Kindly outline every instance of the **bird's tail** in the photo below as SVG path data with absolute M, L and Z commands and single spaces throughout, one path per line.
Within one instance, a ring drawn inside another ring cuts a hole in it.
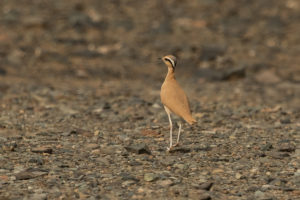
M 192 125 L 196 124 L 197 121 L 192 117 L 191 117 L 187 119 L 184 120 L 186 120 L 188 124 Z

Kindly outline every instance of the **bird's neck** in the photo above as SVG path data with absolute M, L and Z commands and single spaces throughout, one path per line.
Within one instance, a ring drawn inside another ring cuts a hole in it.
M 165 80 L 170 80 L 175 79 L 175 74 L 174 69 L 170 68 L 168 68 L 168 72 L 166 76 Z

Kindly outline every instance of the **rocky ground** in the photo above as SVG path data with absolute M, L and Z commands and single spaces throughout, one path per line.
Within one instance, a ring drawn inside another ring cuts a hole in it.
M 147 1 L 98 1 L 94 0 L 80 1 L 40 1 L 1 0 L 0 8 L 0 199 L 212 199 L 300 199 L 300 27 L 300 2 L 296 0 L 243 0 L 161 1 L 157 0 Z M 193 116 L 199 121 L 193 128 L 184 123 L 181 145 L 170 152 L 166 152 L 169 136 L 169 126 L 167 116 L 160 102 L 159 91 L 167 69 L 157 58 L 167 54 L 176 54 L 179 60 L 176 72 L 177 78 L 189 97 Z

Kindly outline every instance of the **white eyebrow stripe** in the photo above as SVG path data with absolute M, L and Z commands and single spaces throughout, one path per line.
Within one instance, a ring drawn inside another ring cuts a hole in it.
M 164 58 L 167 60 L 171 63 L 172 67 L 175 67 L 175 64 L 174 60 L 173 60 L 169 58 Z

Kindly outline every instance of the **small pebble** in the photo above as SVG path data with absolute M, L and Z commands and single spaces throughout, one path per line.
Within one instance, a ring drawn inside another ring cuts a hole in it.
M 158 179 L 158 176 L 156 174 L 152 173 L 146 173 L 144 176 L 144 180 L 148 182 L 150 182 L 154 181 Z
M 51 147 L 46 146 L 42 146 L 40 147 L 36 147 L 31 149 L 32 152 L 37 153 L 46 153 L 51 154 L 52 152 L 53 151 Z

